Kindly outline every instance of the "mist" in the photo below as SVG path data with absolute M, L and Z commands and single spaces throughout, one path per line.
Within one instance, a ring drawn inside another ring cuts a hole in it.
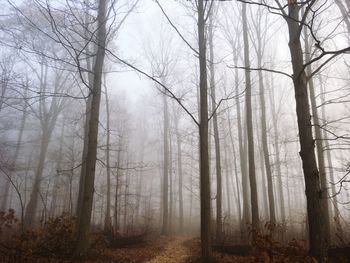
M 99 262 L 287 262 L 347 262 L 349 258 L 349 230 L 350 115 L 349 100 L 350 6 L 348 0 L 298 2 L 293 0 L 239 1 L 84 0 L 79 1 L 3 0 L 0 16 L 0 234 L 0 256 L 4 262 L 34 262 L 38 259 Z

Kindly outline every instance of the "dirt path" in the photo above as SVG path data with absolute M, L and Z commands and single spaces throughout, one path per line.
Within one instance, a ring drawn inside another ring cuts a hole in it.
M 166 247 L 164 251 L 160 254 L 154 258 L 149 261 L 146 262 L 149 263 L 183 263 L 188 262 L 187 260 L 191 255 L 191 251 L 189 250 L 191 249 L 186 246 L 186 241 L 188 241 L 193 238 L 185 237 L 175 237 Z

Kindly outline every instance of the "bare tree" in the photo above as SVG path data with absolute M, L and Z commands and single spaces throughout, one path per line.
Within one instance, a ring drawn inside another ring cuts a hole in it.
M 259 229 L 259 214 L 257 190 L 255 170 L 254 145 L 253 131 L 252 114 L 252 107 L 251 103 L 252 97 L 251 93 L 252 87 L 251 82 L 250 71 L 247 69 L 245 70 L 246 90 L 245 96 L 246 102 L 246 122 L 247 126 L 248 146 L 248 154 L 249 172 L 251 199 L 252 226 L 254 232 Z M 248 28 L 247 17 L 246 5 L 244 2 L 242 5 L 242 19 L 243 31 L 244 53 L 244 63 L 246 68 L 250 67 L 249 52 Z M 253 235 L 253 239 L 255 239 L 255 235 Z
M 83 257 L 86 255 L 89 245 L 89 240 L 91 216 L 94 191 L 94 185 L 96 162 L 99 118 L 99 114 L 101 95 L 102 73 L 105 55 L 106 37 L 107 0 L 100 0 L 99 3 L 97 19 L 98 23 L 97 38 L 97 50 L 94 68 L 93 86 L 91 88 L 91 106 L 89 119 L 85 120 L 89 123 L 87 138 L 88 136 L 88 143 L 83 145 L 87 148 L 85 163 L 86 163 L 86 169 L 85 174 L 80 174 L 83 179 L 83 184 L 80 185 L 79 191 L 83 197 L 82 201 L 78 205 L 77 210 L 80 211 L 77 221 L 77 244 L 75 252 L 76 257 Z

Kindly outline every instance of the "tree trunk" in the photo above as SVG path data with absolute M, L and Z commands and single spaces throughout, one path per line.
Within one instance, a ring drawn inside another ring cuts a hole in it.
M 334 218 L 336 226 L 336 230 L 337 234 L 342 235 L 343 233 L 342 227 L 340 221 L 340 213 L 338 205 L 337 194 L 337 192 L 335 186 L 335 181 L 333 169 L 333 164 L 332 160 L 331 151 L 329 148 L 329 143 L 328 139 L 327 132 L 323 132 L 323 136 L 325 144 L 326 152 L 327 159 L 329 172 L 331 184 L 332 197 L 332 201 L 334 209 Z M 320 76 L 321 98 L 321 104 L 323 105 L 325 104 L 325 91 L 323 87 L 323 83 Z M 326 121 L 326 117 L 325 106 L 323 106 L 321 109 L 322 116 L 322 120 Z
M 17 161 L 21 147 L 23 134 L 24 131 L 27 118 L 27 103 L 25 102 L 23 106 L 22 112 L 22 116 L 20 124 L 19 131 L 17 139 L 17 142 L 14 155 L 12 164 L 11 165 L 11 171 L 13 171 L 16 167 Z M 0 211 L 5 211 L 6 209 L 11 184 L 9 180 L 6 180 L 4 188 L 5 188 L 1 204 L 1 208 Z M 24 97 L 27 97 L 28 87 L 28 82 L 25 86 Z
M 38 163 L 35 174 L 34 181 L 29 201 L 27 205 L 25 214 L 24 221 L 25 228 L 29 228 L 34 226 L 35 222 L 35 218 L 37 210 L 39 195 L 40 187 L 45 163 L 46 155 L 51 135 L 51 131 L 46 122 L 42 130 L 43 131 L 40 143 L 40 150 L 38 159 Z
M 237 120 L 238 138 L 239 151 L 240 161 L 240 166 L 242 182 L 243 206 L 243 215 L 241 219 L 240 217 L 242 227 L 241 231 L 245 231 L 246 225 L 250 220 L 249 208 L 248 177 L 246 166 L 247 160 L 247 156 L 244 145 L 244 140 L 242 123 L 241 116 L 241 110 L 239 96 L 239 79 L 238 70 L 236 67 L 235 72 L 235 77 L 236 105 Z M 234 62 L 237 66 L 238 60 L 236 52 L 234 58 Z M 243 238 L 247 237 L 242 232 L 241 234 Z M 233 141 L 231 138 L 231 142 L 233 145 Z M 230 124 L 230 118 L 229 120 L 229 126 Z
M 169 209 L 168 230 L 170 234 L 172 234 L 173 226 L 173 203 L 173 179 L 174 181 L 173 175 L 172 158 L 173 154 L 173 150 L 172 137 L 170 131 L 169 132 L 169 175 Z
M 200 143 L 199 147 L 200 155 L 200 205 L 201 227 L 201 255 L 203 263 L 208 263 L 212 261 L 211 234 L 211 209 L 210 180 L 209 167 L 208 144 L 208 107 L 207 84 L 207 74 L 206 51 L 205 26 L 205 13 L 203 0 L 198 0 L 198 35 L 200 82 L 200 112 L 199 135 Z
M 271 82 L 270 102 L 271 106 L 272 118 L 274 134 L 274 143 L 273 141 L 274 146 L 274 150 L 276 158 L 275 161 L 276 173 L 278 189 L 279 205 L 281 216 L 282 223 L 286 221 L 284 202 L 284 197 L 282 179 L 281 163 L 280 158 L 280 149 L 278 137 L 278 124 L 277 113 L 275 107 L 275 88 L 273 82 Z
M 217 114 L 215 110 L 217 105 L 216 100 L 215 73 L 214 64 L 213 62 L 214 60 L 213 33 L 213 19 L 212 14 L 209 19 L 209 33 L 208 37 L 209 43 L 209 50 L 210 58 L 209 56 L 210 63 L 209 67 L 210 73 L 210 83 L 211 99 L 212 103 L 211 104 L 212 108 L 213 120 L 214 140 L 215 148 L 216 172 L 216 184 L 217 188 L 216 201 L 216 238 L 219 243 L 222 239 L 222 184 L 221 165 L 221 161 L 220 146 L 218 125 Z
M 261 109 L 261 133 L 262 143 L 266 173 L 268 190 L 269 210 L 270 223 L 274 224 L 276 223 L 275 206 L 273 187 L 272 175 L 271 168 L 269 153 L 267 137 L 266 111 L 265 97 L 264 92 L 263 80 L 262 71 L 258 71 L 259 79 L 259 93 Z M 258 56 L 258 66 L 260 69 L 261 65 L 261 56 Z
M 116 167 L 117 165 L 116 174 L 116 186 L 115 191 L 114 210 L 114 235 L 117 236 L 119 229 L 119 214 L 118 207 L 119 201 L 118 197 L 119 189 L 120 168 L 119 168 L 121 164 L 121 145 L 119 145 L 119 147 L 117 155 L 117 160 Z
M 99 0 L 97 20 L 98 21 L 97 40 L 98 45 L 97 50 L 96 59 L 94 67 L 94 74 L 92 91 L 90 96 L 92 96 L 90 116 L 87 120 L 89 123 L 87 137 L 87 144 L 84 144 L 84 148 L 87 147 L 86 154 L 86 158 L 84 162 L 86 165 L 86 170 L 81 170 L 86 174 L 81 174 L 81 178 L 84 178 L 83 183 L 79 189 L 80 195 L 82 198 L 80 203 L 78 203 L 77 211 L 80 211 L 76 226 L 77 230 L 77 244 L 75 252 L 75 257 L 85 257 L 89 247 L 90 225 L 94 191 L 94 184 L 96 163 L 99 117 L 101 94 L 102 71 L 104 62 L 106 35 L 106 14 L 107 0 Z
M 169 233 L 169 224 L 168 219 L 169 221 L 168 200 L 169 195 L 168 192 L 168 187 L 169 181 L 168 183 L 169 175 L 169 137 L 168 139 L 169 131 L 169 120 L 168 107 L 167 98 L 165 94 L 163 96 L 163 127 L 164 125 L 163 134 L 163 195 L 162 193 L 163 198 L 162 203 L 163 212 L 162 223 L 162 227 L 161 234 L 164 235 L 168 235 Z
M 255 170 L 254 148 L 253 127 L 252 116 L 251 93 L 251 86 L 250 71 L 245 69 L 246 91 L 245 95 L 246 103 L 246 120 L 247 124 L 248 146 L 249 173 L 251 196 L 251 203 L 252 221 L 252 225 L 253 231 L 257 231 L 259 228 L 259 216 L 257 190 Z M 249 54 L 248 29 L 246 9 L 246 5 L 244 2 L 242 5 L 242 19 L 243 29 L 244 51 L 244 59 L 245 67 L 248 68 L 250 67 Z M 253 233 L 252 237 L 255 239 L 255 235 Z
M 183 201 L 183 180 L 182 161 L 182 154 L 181 139 L 179 129 L 179 118 L 177 115 L 175 118 L 175 129 L 177 140 L 177 154 L 178 174 L 179 178 L 178 179 L 179 202 L 179 232 L 183 234 L 184 220 Z
M 321 186 L 322 196 L 322 210 L 324 214 L 325 223 L 324 227 L 328 245 L 330 245 L 330 219 L 328 194 L 327 177 L 325 169 L 325 159 L 323 149 L 323 144 L 320 125 L 319 120 L 317 107 L 316 102 L 316 98 L 314 86 L 313 78 L 308 78 L 308 84 L 310 93 L 309 95 L 311 103 L 312 116 L 315 135 L 318 165 Z M 309 46 L 310 48 L 307 34 L 306 27 L 304 27 L 305 54 L 305 62 L 311 61 L 311 56 Z M 309 76 L 313 73 L 310 65 L 306 66 L 306 74 Z
M 108 93 L 105 75 L 104 76 L 105 93 L 106 107 L 106 164 L 107 186 L 106 208 L 104 224 L 104 232 L 109 235 L 113 234 L 112 233 L 112 226 L 110 210 L 111 208 L 111 181 L 110 160 L 110 117 L 109 102 Z
M 49 211 L 50 217 L 54 217 L 56 214 L 57 205 L 57 201 L 58 191 L 60 187 L 59 184 L 60 171 L 62 163 L 63 147 L 63 142 L 65 126 L 65 123 L 63 123 L 61 131 L 60 140 L 60 144 L 59 148 L 57 164 L 56 173 L 54 177 L 53 191 L 51 204 L 50 209 L 50 213 Z
M 327 236 L 324 227 L 325 222 L 324 214 L 322 210 L 322 192 L 320 186 L 320 181 L 314 149 L 314 142 L 312 134 L 312 129 L 311 120 L 308 97 L 306 77 L 303 62 L 303 55 L 300 38 L 299 12 L 300 8 L 294 4 L 289 4 L 288 9 L 289 15 L 286 19 L 289 32 L 289 47 L 291 56 L 293 72 L 293 81 L 295 93 L 297 120 L 298 125 L 300 148 L 301 146 L 300 155 L 302 160 L 306 191 L 307 203 L 307 209 L 309 232 L 310 251 L 311 255 L 315 257 L 322 263 L 327 251 Z

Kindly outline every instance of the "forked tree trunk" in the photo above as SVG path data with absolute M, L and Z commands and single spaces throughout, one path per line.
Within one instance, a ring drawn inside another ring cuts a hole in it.
M 323 149 L 323 139 L 321 133 L 321 129 L 319 121 L 318 112 L 316 102 L 316 98 L 314 84 L 312 77 L 308 79 L 308 85 L 310 94 L 309 94 L 311 105 L 313 123 L 315 135 L 316 143 L 317 157 L 319 173 L 321 185 L 322 197 L 322 208 L 324 215 L 325 223 L 324 227 L 325 229 L 325 233 L 327 240 L 328 244 L 330 244 L 330 220 L 329 203 L 328 194 L 327 177 L 325 167 L 325 159 Z M 309 62 L 311 59 L 310 48 L 307 34 L 306 27 L 304 27 L 305 54 L 305 62 Z M 310 65 L 306 66 L 306 73 L 308 77 L 313 73 Z
M 286 18 L 289 34 L 289 48 L 291 56 L 293 72 L 293 81 L 295 94 L 297 119 L 300 145 L 301 149 L 300 154 L 302 161 L 305 182 L 307 202 L 307 211 L 309 232 L 310 254 L 315 257 L 322 263 L 327 251 L 327 235 L 324 226 L 326 221 L 322 209 L 322 197 L 320 185 L 320 181 L 314 149 L 315 147 L 312 132 L 311 116 L 310 112 L 307 87 L 307 83 L 303 61 L 303 52 L 300 39 L 301 32 L 299 22 L 299 14 L 300 8 L 295 4 L 289 4 L 288 9 L 289 17 Z

